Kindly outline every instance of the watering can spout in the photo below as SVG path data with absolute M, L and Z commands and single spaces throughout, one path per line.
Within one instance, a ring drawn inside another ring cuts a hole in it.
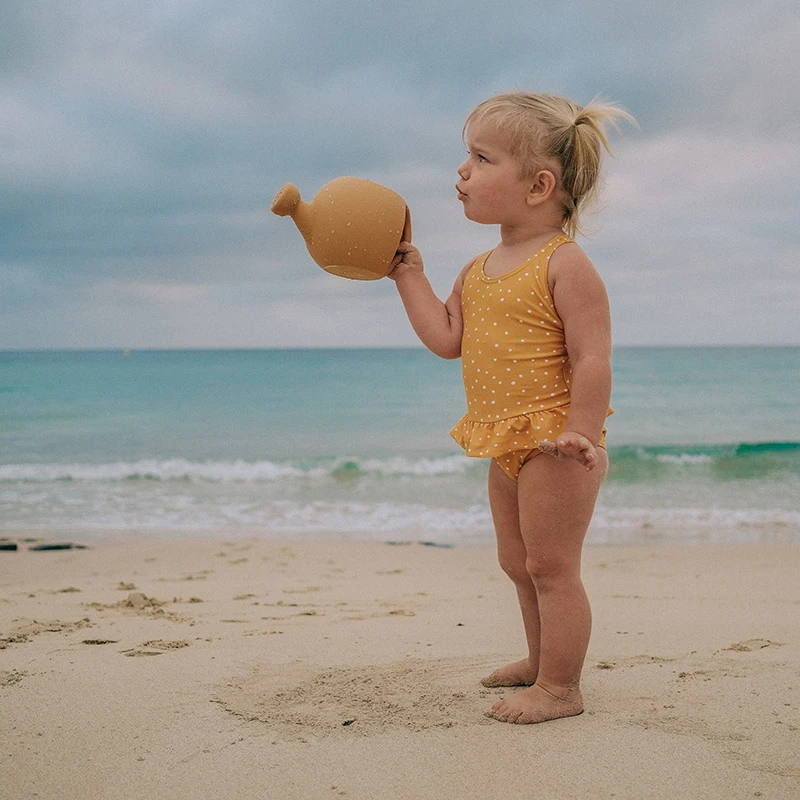
M 302 200 L 298 189 L 292 184 L 286 184 L 278 193 L 273 201 L 271 208 L 272 212 L 280 216 L 290 216 L 303 236 L 307 241 L 310 239 L 313 225 L 313 214 L 311 204 L 307 203 Z

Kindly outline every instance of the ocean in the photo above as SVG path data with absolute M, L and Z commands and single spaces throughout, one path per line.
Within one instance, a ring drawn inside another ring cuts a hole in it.
M 98 351 L 0 352 L 0 531 L 39 531 L 51 538 L 103 539 L 126 535 L 352 539 L 476 546 L 494 542 L 486 492 L 487 461 L 466 458 L 447 432 L 466 410 L 458 361 L 442 361 L 423 349 L 278 349 L 274 350 Z M 799 541 L 800 530 L 800 348 L 619 348 L 614 352 L 613 416 L 607 421 L 611 467 L 587 538 L 593 544 Z

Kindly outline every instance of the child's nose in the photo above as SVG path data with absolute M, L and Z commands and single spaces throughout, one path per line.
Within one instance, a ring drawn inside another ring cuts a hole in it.
M 463 163 L 458 167 L 457 172 L 460 177 L 464 180 L 467 180 L 469 174 L 468 165 L 468 160 Z

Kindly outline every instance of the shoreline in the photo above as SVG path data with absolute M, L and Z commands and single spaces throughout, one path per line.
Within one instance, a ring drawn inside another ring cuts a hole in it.
M 434 547 L 346 541 L 295 541 L 209 538 L 94 543 L 86 550 L 0 552 L 0 726 L 4 779 L 0 797 L 121 798 L 137 795 L 177 798 L 452 798 L 529 797 L 534 787 L 547 798 L 747 798 L 788 798 L 800 795 L 800 638 L 798 631 L 800 543 L 661 546 L 590 545 L 584 551 L 584 577 L 594 614 L 594 629 L 582 681 L 586 714 L 537 726 L 511 726 L 485 718 L 482 713 L 506 690 L 482 688 L 478 680 L 496 666 L 521 656 L 522 630 L 512 586 L 497 565 L 493 547 Z
M 315 530 L 267 530 L 261 525 L 206 528 L 89 528 L 79 525 L 73 527 L 63 526 L 0 529 L 0 544 L 17 542 L 20 552 L 35 543 L 73 543 L 76 549 L 151 543 L 252 542 L 318 545 L 336 544 L 393 545 L 402 546 L 421 544 L 434 548 L 453 549 L 495 549 L 494 533 L 471 531 L 461 536 L 433 530 L 423 534 L 402 529 L 382 531 L 377 536 L 370 531 Z M 615 535 L 612 528 L 590 528 L 584 546 L 584 550 L 599 548 L 682 548 L 744 546 L 800 545 L 800 525 L 785 522 L 741 523 L 734 525 L 707 524 L 693 525 L 649 521 L 629 528 L 622 526 Z

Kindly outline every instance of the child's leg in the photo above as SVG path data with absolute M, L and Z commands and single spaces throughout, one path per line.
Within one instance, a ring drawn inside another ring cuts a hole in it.
M 515 585 L 521 610 L 528 647 L 528 657 L 499 669 L 480 682 L 486 687 L 529 685 L 535 684 L 539 660 L 539 615 L 536 590 L 526 566 L 527 553 L 520 529 L 520 518 L 517 497 L 517 483 L 509 478 L 493 458 L 489 470 L 489 499 L 497 539 L 498 559 L 501 567 Z
M 489 714 L 503 721 L 529 723 L 578 714 L 583 707 L 578 685 L 591 630 L 591 613 L 580 575 L 581 550 L 600 486 L 606 474 L 608 462 L 605 451 L 598 448 L 598 464 L 590 473 L 575 460 L 538 456 L 523 464 L 518 483 L 518 499 L 521 533 L 527 552 L 526 566 L 536 589 L 541 629 L 539 667 L 536 684 L 496 704 Z

